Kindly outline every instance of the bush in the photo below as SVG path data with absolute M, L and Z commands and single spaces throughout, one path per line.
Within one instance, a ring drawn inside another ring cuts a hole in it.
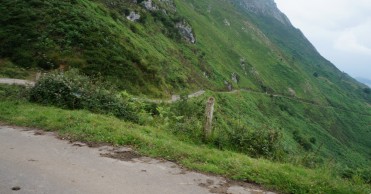
M 30 97 L 30 101 L 39 103 L 43 104 L 47 104 L 54 105 L 60 107 L 73 109 L 78 108 L 82 108 L 82 97 L 86 92 L 87 87 L 86 85 L 89 79 L 83 76 L 78 75 L 77 71 L 71 71 L 66 73 L 56 72 L 48 74 L 42 77 L 35 85 L 31 90 Z
M 203 131 L 202 129 L 204 120 L 204 108 L 203 101 L 195 100 L 190 100 L 186 94 L 181 94 L 178 102 L 172 104 L 168 107 L 158 107 L 157 111 L 158 111 L 160 116 L 165 124 L 168 130 L 182 139 L 185 139 L 193 142 L 194 143 L 201 143 L 203 138 Z
M 302 135 L 298 130 L 295 130 L 293 133 L 294 140 L 301 145 L 304 149 L 304 150 L 309 151 L 311 151 L 313 148 L 309 141 L 304 137 Z M 314 140 L 313 145 L 315 142 Z
M 371 167 L 369 167 L 358 169 L 350 168 L 347 166 L 343 166 L 338 169 L 339 173 L 340 174 L 342 178 L 349 179 L 353 179 L 356 177 L 360 178 L 363 182 L 367 184 L 371 184 Z
M 230 140 L 229 140 L 238 151 L 246 153 L 253 157 L 261 157 L 274 158 L 278 158 L 280 153 L 281 138 L 281 134 L 277 131 L 273 129 L 255 129 L 257 130 L 248 129 L 245 127 L 237 127 L 230 135 Z
M 94 83 L 86 76 L 80 75 L 77 70 L 71 70 L 67 72 L 56 72 L 50 73 L 42 77 L 41 78 L 30 91 L 30 101 L 47 105 L 52 105 L 63 108 L 72 109 L 86 109 L 96 113 L 105 114 L 111 114 L 119 118 L 131 121 L 137 122 L 138 118 L 134 108 L 128 102 L 128 101 L 121 96 L 116 95 L 110 90 L 105 89 L 103 84 Z
M 317 140 L 315 137 L 311 137 L 309 140 L 312 144 L 316 144 Z
M 364 87 L 363 92 L 367 94 L 371 94 L 371 89 L 369 88 L 365 88 Z

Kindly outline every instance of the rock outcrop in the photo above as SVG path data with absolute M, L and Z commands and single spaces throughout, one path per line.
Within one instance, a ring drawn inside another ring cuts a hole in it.
M 226 26 L 230 26 L 231 25 L 229 21 L 226 19 L 224 19 L 224 23 Z
M 151 1 L 153 0 L 149 0 L 147 1 L 143 1 L 142 3 L 145 9 L 149 10 L 150 11 L 154 11 L 158 10 L 157 6 Z
M 256 14 L 275 18 L 276 19 L 282 23 L 286 25 L 291 25 L 291 23 L 286 15 L 281 12 L 278 8 L 274 0 L 237 0 L 240 6 L 247 10 L 249 12 L 255 13 Z
M 127 19 L 133 22 L 134 22 L 140 19 L 141 15 L 140 17 L 140 14 L 136 13 L 133 11 L 131 11 L 129 15 L 128 14 Z
M 196 39 L 193 33 L 193 29 L 192 28 L 186 21 L 181 21 L 183 22 L 179 22 L 176 24 L 176 28 L 180 29 L 179 30 L 179 32 L 185 40 L 193 44 L 194 44 L 196 43 Z
M 234 73 L 231 74 L 231 78 L 233 82 L 238 83 L 239 82 L 239 78 L 238 74 L 234 72 Z
M 232 84 L 225 80 L 224 79 L 224 83 L 228 91 L 232 91 L 233 89 L 233 88 Z

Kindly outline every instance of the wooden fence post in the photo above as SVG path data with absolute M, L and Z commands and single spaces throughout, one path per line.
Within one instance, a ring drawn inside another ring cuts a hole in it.
M 206 120 L 204 130 L 204 140 L 207 141 L 211 135 L 212 133 L 212 124 L 214 108 L 215 100 L 213 97 L 210 97 L 207 102 L 206 105 L 205 114 Z

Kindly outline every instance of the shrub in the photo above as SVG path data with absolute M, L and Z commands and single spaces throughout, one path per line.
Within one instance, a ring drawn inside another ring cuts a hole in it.
M 316 144 L 317 140 L 315 137 L 311 137 L 309 140 L 312 144 Z
M 180 99 L 177 103 L 172 104 L 168 110 L 164 109 L 159 113 L 166 117 L 165 120 L 167 120 L 168 126 L 169 131 L 185 139 L 191 140 L 195 143 L 200 143 L 203 138 L 203 131 L 202 129 L 204 120 L 204 105 L 202 101 L 192 100 L 188 99 L 188 95 L 184 94 L 184 93 L 180 95 Z
M 340 174 L 342 178 L 349 179 L 353 179 L 356 177 L 360 178 L 363 182 L 367 184 L 371 184 L 371 168 L 369 167 L 358 169 L 351 168 L 347 166 L 343 166 L 338 169 L 338 173 Z
M 107 114 L 111 114 L 119 118 L 136 122 L 138 120 L 137 115 L 133 107 L 121 96 L 115 95 L 113 91 L 105 89 L 104 84 L 93 83 L 88 76 L 80 75 L 78 71 L 73 69 L 67 72 L 53 72 L 43 76 L 30 91 L 30 101 L 47 105 L 53 105 L 59 107 L 70 109 L 86 109 L 96 113 Z
M 82 90 L 87 89 L 86 84 L 89 80 L 83 76 L 79 76 L 76 71 L 71 71 L 66 73 L 58 72 L 51 73 L 44 76 L 39 80 L 31 90 L 30 97 L 30 101 L 39 103 L 43 104 L 47 104 L 54 105 L 60 107 L 73 109 L 78 108 L 82 108 L 81 99 L 82 95 L 87 92 Z
M 363 92 L 367 94 L 371 94 L 371 89 L 369 88 L 365 88 L 364 87 Z
M 253 157 L 260 157 L 275 158 L 279 157 L 280 151 L 281 138 L 281 134 L 277 131 L 273 129 L 258 129 L 252 130 L 245 127 L 236 127 L 230 134 L 230 141 L 233 147 L 239 151 L 246 153 Z
M 295 130 L 293 133 L 294 140 L 298 143 L 307 151 L 311 151 L 313 149 L 311 143 L 304 137 L 302 135 L 298 130 Z

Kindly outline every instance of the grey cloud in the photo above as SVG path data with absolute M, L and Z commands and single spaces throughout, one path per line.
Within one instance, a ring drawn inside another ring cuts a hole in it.
M 314 0 L 310 1 L 304 0 L 275 0 L 278 6 L 290 19 L 293 25 L 301 29 L 308 38 L 315 46 L 323 56 L 334 63 L 340 70 L 344 71 L 353 76 L 358 77 L 363 77 L 371 79 L 371 36 L 368 34 L 371 34 L 371 1 L 367 0 L 359 0 L 355 1 L 351 0 Z

